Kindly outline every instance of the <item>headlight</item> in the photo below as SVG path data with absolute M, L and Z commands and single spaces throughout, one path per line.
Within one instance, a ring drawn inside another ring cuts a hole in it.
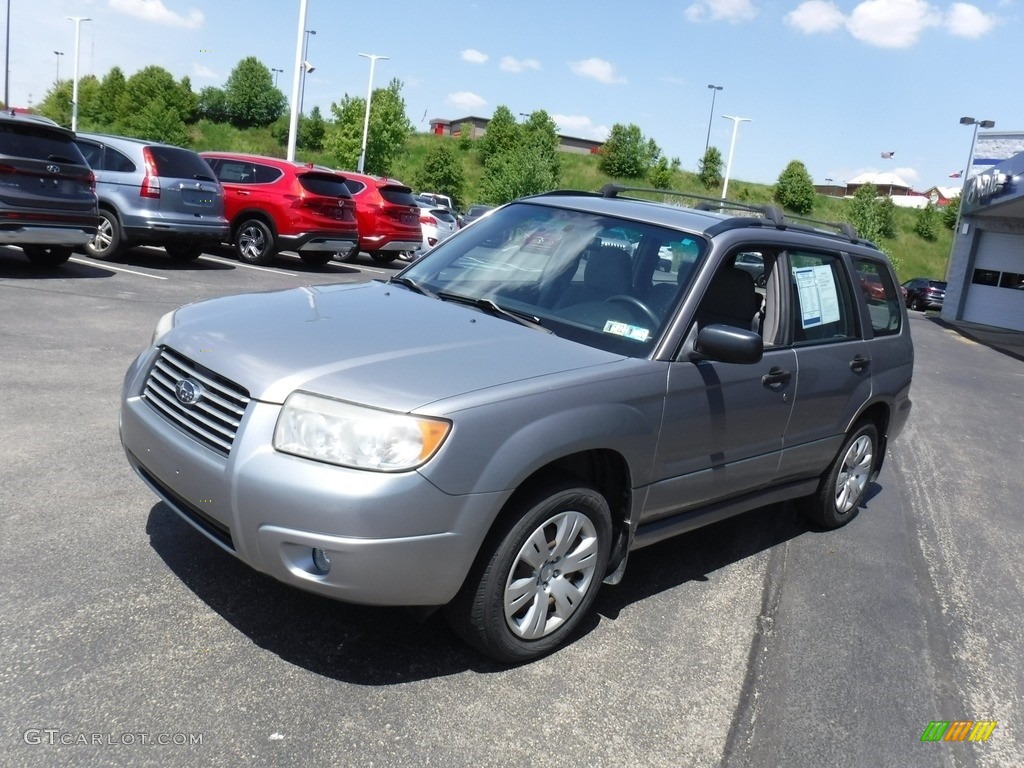
M 164 314 L 158 321 L 150 343 L 150 347 L 156 345 L 160 338 L 172 329 L 174 324 L 176 310 Z
M 438 449 L 450 431 L 452 424 L 443 420 L 412 416 L 373 409 L 306 393 L 294 392 L 287 398 L 276 425 L 273 443 L 276 450 L 312 459 L 355 468 L 388 471 L 410 470 L 425 463 Z

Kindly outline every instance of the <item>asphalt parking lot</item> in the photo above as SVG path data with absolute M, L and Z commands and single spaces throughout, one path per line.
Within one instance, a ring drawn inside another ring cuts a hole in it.
M 117 437 L 117 414 L 122 376 L 163 313 L 186 302 L 232 293 L 385 277 L 397 270 L 361 260 L 314 269 L 286 256 L 272 269 L 241 265 L 225 250 L 183 267 L 154 249 L 135 249 L 112 263 L 78 256 L 59 270 L 37 270 L 14 248 L 0 248 L 0 717 L 0 766 L 506 766 L 1017 766 L 1024 765 L 1024 600 L 1020 554 L 1023 550 L 1024 362 L 915 311 L 910 318 L 917 352 L 911 417 L 857 521 L 835 532 L 811 531 L 787 504 L 769 507 L 633 554 L 623 584 L 602 589 L 593 618 L 577 641 L 542 661 L 507 670 L 463 647 L 437 616 L 420 623 L 404 610 L 343 605 L 293 590 L 253 572 L 202 538 L 158 501 L 129 469 Z M 922 732 L 935 720 L 995 720 L 999 724 L 985 743 L 922 743 Z

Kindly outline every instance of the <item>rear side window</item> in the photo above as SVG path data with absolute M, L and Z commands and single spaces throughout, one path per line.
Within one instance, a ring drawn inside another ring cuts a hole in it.
M 790 271 L 790 283 L 793 299 L 793 309 L 791 321 L 792 338 L 794 346 L 840 341 L 858 336 L 853 322 L 852 299 L 844 269 L 837 254 L 790 251 L 789 255 Z
M 260 184 L 271 183 L 278 180 L 284 174 L 279 169 L 246 161 L 221 158 L 215 158 L 213 162 L 216 168 L 216 175 L 219 180 L 225 183 L 240 184 Z
M 306 173 L 301 175 L 297 178 L 303 188 L 313 194 L 329 197 L 351 197 L 350 193 L 345 180 L 335 174 Z
M 380 193 L 384 200 L 392 204 L 410 206 L 416 206 L 416 201 L 410 188 L 402 186 L 390 185 L 386 185 L 379 188 Z
M 361 192 L 366 186 L 364 183 L 347 177 L 344 182 L 349 191 L 353 196 Z
M 162 177 L 186 179 L 214 180 L 214 176 L 208 164 L 197 154 L 191 151 L 175 147 L 159 146 L 149 146 L 149 152 L 156 165 L 158 175 Z
M 57 132 L 34 126 L 29 126 L 2 124 L 0 128 L 0 154 L 46 161 L 71 162 L 83 165 L 87 164 L 78 147 L 71 138 Z
M 867 304 L 870 323 L 876 336 L 897 334 L 901 330 L 902 316 L 901 310 L 902 300 L 901 295 L 896 288 L 885 265 L 879 262 L 861 257 L 853 257 L 853 263 L 856 277 Z

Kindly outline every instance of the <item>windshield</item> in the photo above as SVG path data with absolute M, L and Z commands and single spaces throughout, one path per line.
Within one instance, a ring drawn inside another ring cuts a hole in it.
M 525 316 L 556 335 L 598 348 L 635 357 L 647 357 L 664 329 L 681 294 L 688 288 L 694 268 L 706 250 L 706 242 L 693 235 L 648 224 L 548 206 L 535 200 L 507 205 L 434 248 L 430 254 L 403 271 L 402 276 L 441 300 L 452 297 L 490 301 L 502 309 Z

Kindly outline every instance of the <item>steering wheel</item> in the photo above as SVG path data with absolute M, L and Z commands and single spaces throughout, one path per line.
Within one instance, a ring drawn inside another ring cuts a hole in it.
M 626 305 L 637 310 L 647 319 L 651 322 L 651 330 L 657 328 L 660 324 L 660 320 L 650 307 L 635 297 L 627 294 L 618 294 L 608 297 L 605 301 L 609 303 L 616 303 Z

